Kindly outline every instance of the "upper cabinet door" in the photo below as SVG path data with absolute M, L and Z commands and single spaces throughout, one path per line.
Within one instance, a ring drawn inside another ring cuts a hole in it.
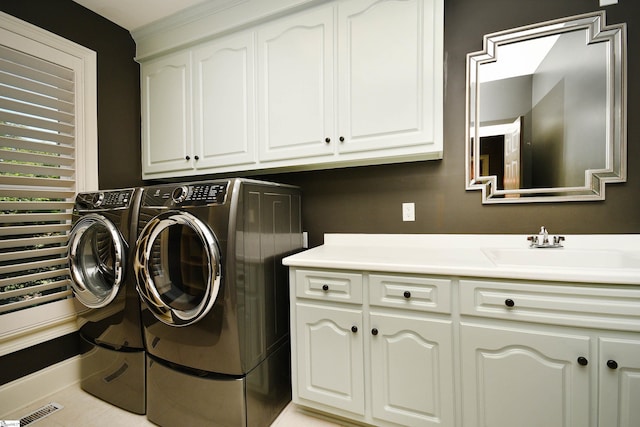
M 142 85 L 141 89 L 142 103 L 141 107 L 142 115 L 142 163 L 143 179 L 146 174 L 153 173 L 190 170 L 193 166 L 191 131 L 191 52 L 180 52 L 142 65 L 141 72 Z
M 339 152 L 344 153 L 386 149 L 399 149 L 398 155 L 410 153 L 416 155 L 416 146 L 424 146 L 424 154 L 431 153 L 428 157 L 437 158 L 442 157 L 442 128 L 443 0 L 351 0 L 339 3 L 338 9 L 339 59 L 339 135 L 345 139 L 339 146 Z
M 193 79 L 194 143 L 197 168 L 221 168 L 255 162 L 255 109 L 254 32 L 246 32 L 216 40 L 193 50 Z
M 266 161 L 313 157 L 333 154 L 334 106 L 334 6 L 322 6 L 265 25 L 258 31 L 259 89 L 258 102 L 260 161 Z

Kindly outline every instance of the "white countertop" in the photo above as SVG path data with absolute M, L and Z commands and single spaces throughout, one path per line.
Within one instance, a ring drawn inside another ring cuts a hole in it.
M 323 268 L 455 276 L 575 282 L 640 285 L 640 234 L 624 235 L 565 235 L 564 248 L 554 249 L 530 249 L 525 235 L 474 235 L 416 234 L 405 235 L 377 234 L 325 234 L 325 244 L 285 258 L 282 263 L 292 267 Z

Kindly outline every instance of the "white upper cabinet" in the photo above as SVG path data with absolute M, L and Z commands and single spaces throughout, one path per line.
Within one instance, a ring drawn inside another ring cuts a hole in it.
M 254 38 L 252 32 L 246 32 L 218 40 L 193 49 L 193 112 L 194 144 L 197 168 L 227 168 L 255 162 L 255 139 Z
M 344 153 L 384 150 L 390 156 L 421 153 L 425 156 L 442 157 L 442 17 L 441 2 L 429 0 L 353 0 L 338 3 L 339 134 L 344 139 L 339 146 L 339 152 Z
M 151 59 L 142 58 L 143 106 L 143 179 L 267 169 L 293 170 L 347 166 L 442 158 L 443 136 L 443 0 L 345 0 L 323 2 L 294 13 L 204 43 L 192 42 L 180 51 Z M 199 40 L 196 33 L 190 40 Z
M 334 43 L 334 6 L 324 6 L 273 22 L 258 30 L 259 82 L 260 161 L 265 161 L 307 158 L 332 154 L 334 150 L 330 140 L 334 131 Z
M 141 83 L 142 143 L 142 174 L 167 173 L 177 175 L 192 168 L 191 155 L 192 148 L 191 105 L 191 52 L 179 52 L 142 65 L 141 70 Z

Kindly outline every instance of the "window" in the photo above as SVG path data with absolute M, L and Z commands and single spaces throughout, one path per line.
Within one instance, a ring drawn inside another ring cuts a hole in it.
M 42 332 L 49 336 L 64 333 L 75 327 L 75 308 L 69 284 L 66 252 L 75 192 L 97 188 L 96 69 L 95 52 L 4 14 L 0 14 L 0 337 L 0 355 L 31 344 L 17 344 L 14 338 Z

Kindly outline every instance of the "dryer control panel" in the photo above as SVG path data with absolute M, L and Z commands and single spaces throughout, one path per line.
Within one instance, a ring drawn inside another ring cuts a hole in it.
M 125 189 L 121 190 L 111 190 L 96 192 L 79 193 L 76 198 L 75 205 L 76 210 L 80 211 L 97 210 L 108 210 L 127 208 L 131 200 L 134 190 L 135 189 Z
M 145 192 L 143 206 L 179 206 L 183 207 L 192 206 L 202 206 L 216 204 L 223 204 L 226 199 L 227 189 L 229 184 L 226 180 L 225 182 L 206 182 L 194 184 L 163 186 L 158 186 L 149 188 Z

